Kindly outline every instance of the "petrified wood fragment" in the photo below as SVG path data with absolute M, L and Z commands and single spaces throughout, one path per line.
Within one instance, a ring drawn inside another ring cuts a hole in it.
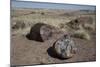
M 53 47 L 54 51 L 59 58 L 63 58 L 64 59 L 73 57 L 76 52 L 77 49 L 74 42 L 70 37 L 70 36 L 66 34 L 67 35 L 64 35 L 61 37 L 54 43 Z
M 34 40 L 42 42 L 51 38 L 53 34 L 53 31 L 52 30 L 54 27 L 50 25 L 42 23 L 38 23 L 34 25 L 31 29 L 29 35 L 28 33 L 28 37 L 30 40 Z

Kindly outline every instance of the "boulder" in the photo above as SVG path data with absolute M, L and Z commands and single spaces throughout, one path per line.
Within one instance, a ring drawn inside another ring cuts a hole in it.
M 51 38 L 53 33 L 52 29 L 54 29 L 54 27 L 50 25 L 42 23 L 38 23 L 33 26 L 32 27 L 29 34 L 27 35 L 28 39 L 33 40 L 34 40 L 38 41 L 43 42 L 50 39 Z
M 70 37 L 70 36 L 66 34 L 61 37 L 54 43 L 53 48 L 54 51 L 58 57 L 64 59 L 73 57 L 75 54 L 77 49 L 74 42 Z

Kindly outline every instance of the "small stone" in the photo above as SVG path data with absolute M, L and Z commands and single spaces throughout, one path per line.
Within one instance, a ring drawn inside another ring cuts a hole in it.
M 67 35 L 62 36 L 61 38 L 57 40 L 53 46 L 53 48 L 55 52 L 60 58 L 65 58 L 63 59 L 68 58 L 69 58 L 73 57 L 76 52 L 77 49 L 75 45 L 73 40 L 71 39 L 69 35 L 65 34 Z

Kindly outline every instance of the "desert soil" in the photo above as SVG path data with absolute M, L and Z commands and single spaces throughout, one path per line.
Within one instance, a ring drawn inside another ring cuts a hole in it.
M 48 64 L 61 63 L 78 62 L 82 62 L 95 61 L 96 59 L 96 35 L 95 31 L 92 31 L 90 35 L 92 39 L 88 40 L 72 37 L 75 42 L 76 45 L 78 49 L 77 48 L 77 52 L 72 58 L 66 59 L 60 59 L 54 56 L 52 49 L 53 48 L 51 48 L 54 43 L 55 39 L 46 40 L 45 42 L 41 42 L 33 40 L 30 40 L 26 38 L 26 35 L 22 35 L 23 31 L 20 32 L 20 31 L 16 33 L 16 29 L 13 33 L 13 30 L 11 30 L 11 65 L 27 65 L 44 64 Z M 69 17 L 64 14 L 63 17 L 62 15 L 57 15 L 61 12 L 59 11 L 57 12 L 55 11 L 54 15 L 52 11 L 51 14 L 45 15 L 38 15 L 38 12 L 37 14 L 31 13 L 30 12 L 27 14 L 23 14 L 24 12 L 25 13 L 29 12 L 28 11 L 25 12 L 21 11 L 17 11 L 15 9 L 15 13 L 12 14 L 11 19 L 12 23 L 11 21 L 11 27 L 14 22 L 17 22 L 17 20 L 21 20 L 21 23 L 23 19 L 26 23 L 27 23 L 32 21 L 32 24 L 34 20 L 34 22 L 39 22 L 44 21 L 50 24 L 51 22 L 51 25 L 54 24 L 53 26 L 58 24 L 55 23 L 68 22 L 71 18 L 72 20 L 73 15 Z M 28 31 L 30 30 L 26 29 L 24 30 L 28 30 Z M 93 15 L 88 14 L 91 16 Z M 65 13 L 67 11 L 63 12 Z M 23 33 L 26 34 L 26 32 Z M 18 13 L 18 12 L 19 12 L 19 16 Z M 33 11 L 32 9 L 31 11 Z M 61 14 L 63 14 L 62 12 Z M 21 12 L 23 12 L 23 13 L 22 13 Z M 16 15 L 13 15 L 14 14 Z M 27 20 L 29 21 L 26 21 Z
M 77 53 L 74 57 L 67 59 L 61 59 L 57 58 L 54 56 L 52 51 L 50 47 L 52 47 L 54 40 L 53 39 L 49 40 L 48 40 L 45 42 L 40 42 L 32 40 L 28 40 L 25 36 L 19 36 L 15 35 L 17 36 L 12 36 L 11 41 L 11 49 L 12 47 L 11 52 L 11 61 L 12 65 L 27 65 L 40 64 L 44 64 L 59 63 L 63 63 L 74 62 L 85 61 L 83 62 L 90 61 L 95 61 L 96 57 L 96 52 L 95 47 L 96 49 L 95 41 L 95 37 L 94 35 L 90 41 L 89 41 L 81 39 L 75 38 L 72 39 L 75 41 L 75 42 L 77 46 L 78 50 L 77 49 Z

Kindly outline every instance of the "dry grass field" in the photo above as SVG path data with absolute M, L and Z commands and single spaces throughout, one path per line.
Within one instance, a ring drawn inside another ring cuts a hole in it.
M 29 9 L 23 8 L 18 8 L 20 9 L 14 8 L 16 9 L 11 9 L 11 65 L 25 65 L 42 64 L 60 63 L 78 62 L 87 61 L 95 61 L 96 59 L 96 15 L 95 11 L 85 10 L 75 10 L 53 9 L 35 9 L 27 8 Z M 50 51 L 50 47 L 53 45 L 54 39 L 48 40 L 44 42 L 40 42 L 32 40 L 27 39 L 26 35 L 30 32 L 31 27 L 38 23 L 43 23 L 51 25 L 60 29 L 61 30 L 69 33 L 75 42 L 75 43 L 77 47 L 78 48 L 77 53 L 74 57 L 67 59 L 61 59 L 54 57 Z

